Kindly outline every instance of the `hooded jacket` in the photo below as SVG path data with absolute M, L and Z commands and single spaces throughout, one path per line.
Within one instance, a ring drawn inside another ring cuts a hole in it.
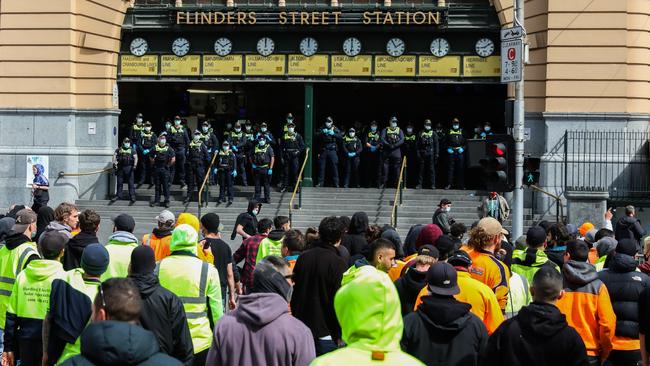
M 257 216 L 252 211 L 258 207 L 258 203 L 255 199 L 251 199 L 248 204 L 247 211 L 238 215 L 234 226 L 231 235 L 231 240 L 234 240 L 237 234 L 236 231 L 238 225 L 242 225 L 244 232 L 251 236 L 257 234 L 257 230 L 258 222 Z
M 64 255 L 62 260 L 64 269 L 67 271 L 81 267 L 81 257 L 85 247 L 91 244 L 99 243 L 99 239 L 97 237 L 95 232 L 91 232 L 81 231 L 66 243 Z
M 546 366 L 550 365 L 557 366 L 588 366 L 588 361 L 585 346 L 578 333 L 567 324 L 565 317 L 555 305 L 545 303 L 533 302 L 532 304 L 521 309 L 517 316 L 504 322 L 489 339 L 486 353 L 485 366 Z
M 562 272 L 564 279 L 565 295 L 556 302 L 559 309 L 566 317 L 568 324 L 577 330 L 585 344 L 588 355 L 606 359 L 611 351 L 616 324 L 616 317 L 614 313 L 607 288 L 598 277 L 595 267 L 589 263 L 570 260 L 563 267 Z
M 43 232 L 53 231 L 57 231 L 64 234 L 65 235 L 70 239 L 72 238 L 72 234 L 71 232 L 72 230 L 68 225 L 60 223 L 57 221 L 53 221 L 48 224 Z M 38 237 L 39 241 L 42 236 L 42 232 L 41 235 Z
M 398 258 L 404 258 L 404 252 L 400 237 L 396 230 L 392 227 L 386 224 L 382 229 L 381 238 L 389 240 L 395 246 L 396 256 Z
M 166 257 L 170 255 L 171 232 L 171 228 L 160 228 L 156 227 L 158 228 L 154 228 L 151 234 L 146 234 L 143 236 L 142 243 L 144 245 L 150 246 L 154 251 L 156 261 L 159 261 Z
M 301 322 L 289 314 L 288 303 L 279 295 L 275 293 L 256 293 L 239 297 L 238 308 L 224 316 L 215 327 L 213 342 L 207 357 L 206 366 L 246 365 L 289 366 L 307 366 L 315 357 L 315 349 L 311 331 Z
M 451 225 L 450 220 L 449 213 L 441 208 L 438 208 L 435 212 L 432 218 L 432 223 L 438 226 L 441 230 L 443 234 L 449 234 L 451 229 Z
M 174 294 L 160 285 L 158 278 L 152 273 L 138 274 L 129 276 L 134 282 L 138 288 L 142 301 L 142 309 L 140 313 L 140 323 L 142 327 L 153 332 L 157 339 L 160 347 L 160 351 L 177 359 L 187 366 L 192 365 L 193 357 L 193 347 L 186 316 L 181 300 Z
M 637 218 L 629 216 L 624 216 L 619 219 L 616 224 L 615 229 L 615 237 L 617 241 L 624 239 L 631 239 L 638 243 L 639 243 L 641 238 L 645 235 L 645 231 L 642 226 L 640 222 Z
M 51 222 L 55 220 L 54 211 L 51 207 L 47 206 L 43 206 L 38 210 L 37 217 L 37 231 L 36 238 L 37 240 Z
M 281 256 L 282 242 L 283 237 L 284 239 L 285 231 L 281 229 L 277 229 L 270 232 L 268 236 L 261 241 L 258 250 L 255 263 L 259 263 L 262 259 L 270 255 Z
M 181 366 L 181 362 L 161 352 L 154 334 L 136 325 L 117 321 L 104 321 L 89 325 L 81 336 L 81 354 L 67 360 L 61 365 L 70 366 L 107 366 L 120 365 L 129 366 L 133 365 L 146 366 Z
M 533 248 L 528 248 L 525 250 L 514 250 L 512 257 L 511 271 L 517 273 L 522 276 L 525 277 L 528 283 L 532 283 L 533 277 L 538 270 L 544 266 L 550 266 L 554 268 L 560 273 L 560 267 L 552 261 L 549 258 L 544 251 Z
M 486 327 L 477 316 L 470 312 L 471 305 L 457 301 L 451 296 L 447 297 L 431 295 L 422 298 L 423 302 L 416 312 L 408 315 L 404 318 L 404 332 L 401 344 L 403 350 L 429 365 L 478 366 L 487 344 L 488 336 Z
M 368 245 L 366 237 L 366 233 L 368 229 L 368 215 L 364 212 L 358 212 L 353 214 L 350 223 L 347 234 L 342 238 L 341 245 L 347 249 L 351 257 L 361 254 L 363 250 Z
M 0 241 L 3 241 L 10 233 L 11 235 L 11 230 L 13 226 L 15 223 L 15 219 L 10 217 L 4 217 L 0 219 Z
M 398 365 L 403 366 L 422 365 L 421 362 L 401 350 L 400 345 L 403 329 L 403 324 L 397 292 L 388 275 L 371 266 L 361 266 L 347 271 L 341 283 L 341 288 L 336 294 L 334 302 L 336 314 L 342 329 L 342 338 L 348 346 L 317 358 L 311 365 L 315 366 L 334 365 L 352 365 L 357 366 L 374 365 Z
M 417 271 L 415 268 L 411 268 L 401 277 L 394 283 L 397 290 L 401 305 L 401 312 L 403 316 L 413 312 L 417 297 L 420 292 L 426 285 L 426 272 Z
M 115 231 L 109 238 L 108 242 L 105 247 L 109 253 L 110 259 L 109 265 L 107 269 L 101 277 L 102 282 L 115 277 L 127 277 L 128 273 L 128 269 L 130 262 L 131 254 L 134 248 L 138 246 L 138 240 L 132 233 L 123 231 Z

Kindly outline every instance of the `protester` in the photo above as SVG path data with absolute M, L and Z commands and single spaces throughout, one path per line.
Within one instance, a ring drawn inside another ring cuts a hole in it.
M 381 238 L 388 240 L 393 243 L 397 258 L 404 258 L 404 252 L 400 236 L 395 228 L 389 225 L 385 225 L 382 229 Z
M 45 174 L 45 170 L 43 164 L 35 164 L 31 166 L 34 176 L 32 183 L 32 188 L 33 204 L 31 208 L 34 212 L 38 213 L 40 208 L 46 206 L 50 199 L 49 194 L 49 181 Z
M 351 257 L 361 254 L 368 244 L 366 237 L 366 233 L 368 229 L 368 215 L 364 212 L 357 212 L 353 214 L 346 236 L 342 239 L 341 246 L 344 246 L 349 252 Z
M 462 223 L 457 222 L 452 225 L 451 225 L 449 237 L 450 237 L 454 245 L 454 250 L 458 250 L 462 246 L 464 235 L 466 234 L 467 230 L 466 226 Z
M 432 223 L 436 225 L 441 229 L 444 234 L 450 234 L 451 225 L 455 222 L 449 215 L 451 209 L 452 203 L 450 200 L 445 198 L 440 201 L 439 205 L 432 218 Z
M 93 323 L 86 328 L 81 337 L 81 354 L 69 359 L 61 365 L 66 366 L 111 366 L 126 364 L 136 366 L 181 366 L 181 362 L 161 352 L 154 334 L 137 325 L 141 309 L 141 303 L 137 288 L 130 279 L 120 278 L 114 278 L 106 281 L 99 286 L 99 291 L 93 302 Z
M 230 239 L 233 240 L 235 239 L 236 235 L 240 235 L 243 241 L 254 235 L 257 234 L 258 224 L 258 220 L 257 218 L 263 205 L 254 199 L 249 200 L 247 211 L 238 215 L 235 222 L 232 234 Z
M 555 269 L 548 267 L 542 267 L 534 274 L 531 290 L 533 297 L 533 303 L 525 307 L 513 318 L 505 321 L 489 339 L 487 347 L 484 365 L 489 366 L 535 366 L 588 365 L 586 350 L 583 342 L 576 330 L 568 325 L 564 316 L 555 305 L 557 301 L 563 294 L 562 276 Z
M 201 231 L 200 226 L 200 221 L 198 217 L 192 214 L 187 212 L 182 212 L 178 217 L 176 223 L 176 227 L 185 224 L 189 225 L 191 227 L 198 233 Z M 214 262 L 214 258 L 211 250 L 204 240 L 200 242 L 197 242 L 197 247 L 196 254 L 199 259 L 207 263 L 212 265 Z
M 432 265 L 426 273 L 427 295 L 422 298 L 422 303 L 414 313 L 404 316 L 404 331 L 401 344 L 403 350 L 429 365 L 435 365 L 478 366 L 488 340 L 488 334 L 485 326 L 478 317 L 470 311 L 472 305 L 454 299 L 461 291 L 458 284 L 456 271 L 451 264 L 440 262 Z
M 417 252 L 416 243 L 418 237 L 425 225 L 421 224 L 416 224 L 411 226 L 404 241 L 404 248 L 406 256 L 411 256 Z
M 155 254 L 156 261 L 159 261 L 168 256 L 170 252 L 171 234 L 176 222 L 176 219 L 173 213 L 167 210 L 163 210 L 156 217 L 157 227 L 153 229 L 152 234 L 145 234 L 142 239 L 142 244 L 151 247 Z
M 55 220 L 50 222 L 47 226 L 44 232 L 53 231 L 57 231 L 65 234 L 68 238 L 72 238 L 72 231 L 77 228 L 79 221 L 78 217 L 79 213 L 78 208 L 74 204 L 63 202 L 57 206 L 54 212 L 54 216 Z
M 223 229 L 223 225 L 221 225 L 219 215 L 212 213 L 208 213 L 201 218 L 201 229 L 204 237 L 203 246 L 207 245 L 210 249 L 214 258 L 213 264 L 219 273 L 220 284 L 223 304 L 228 304 L 230 309 L 234 309 L 235 305 L 235 295 L 239 292 L 236 288 L 234 272 L 235 264 L 230 246 L 221 239 L 221 232 Z M 228 295 L 226 292 L 228 289 Z
M 37 216 L 37 229 L 35 239 L 37 241 L 41 234 L 45 231 L 47 227 L 51 222 L 55 220 L 54 209 L 48 206 L 43 206 L 36 212 Z
M 531 284 L 535 273 L 543 266 L 549 266 L 555 269 L 559 272 L 561 268 L 551 261 L 549 259 L 544 251 L 546 244 L 547 235 L 544 229 L 538 226 L 535 226 L 528 229 L 526 236 L 526 242 L 527 248 L 524 250 L 514 250 L 511 268 L 512 272 L 516 273 L 524 277 Z
M 241 245 L 233 254 L 234 262 L 238 263 L 244 260 L 243 268 L 241 272 L 241 281 L 246 293 L 252 288 L 253 276 L 253 272 L 255 268 L 256 260 L 259 247 L 262 240 L 266 238 L 271 231 L 273 223 L 270 219 L 263 218 L 259 221 L 257 229 L 258 234 L 249 237 L 243 241 Z
M 319 239 L 311 248 L 302 253 L 298 259 L 294 268 L 293 278 L 295 283 L 294 292 L 291 301 L 291 307 L 293 315 L 304 323 L 311 330 L 314 340 L 317 355 L 321 355 L 335 350 L 341 343 L 341 329 L 334 310 L 334 296 L 341 285 L 343 274 L 347 268 L 346 260 L 341 257 L 337 248 L 340 244 L 343 228 L 337 217 L 331 216 L 325 218 L 321 221 L 318 229 Z
M 4 218 L 0 218 L 0 242 L 4 241 L 7 236 L 11 233 L 11 229 L 15 223 L 16 219 L 9 217 L 2 217 Z M 37 229 L 38 227 L 38 218 L 37 220 Z
M 261 261 L 264 258 L 270 255 L 278 256 L 281 255 L 282 241 L 286 231 L 290 229 L 290 224 L 288 216 L 278 216 L 274 218 L 274 228 L 260 243 L 256 258 L 256 263 Z
M 282 255 L 289 265 L 292 271 L 295 266 L 296 261 L 305 249 L 305 238 L 301 231 L 296 229 L 291 229 L 286 232 L 284 237 L 282 241 Z
M 193 348 L 192 341 L 183 304 L 175 294 L 161 286 L 159 281 L 154 272 L 156 266 L 155 255 L 152 249 L 146 246 L 138 246 L 131 254 L 131 259 L 129 271 L 129 277 L 137 287 L 142 301 L 139 321 L 142 327 L 154 333 L 159 344 L 161 352 L 177 359 L 187 366 L 192 365 L 193 359 Z
M 133 234 L 135 227 L 135 221 L 132 216 L 125 214 L 121 214 L 112 219 L 114 224 L 113 233 L 109 238 L 106 247 L 110 256 L 110 262 L 108 268 L 101 277 L 102 282 L 110 278 L 119 277 L 127 277 L 131 254 L 134 248 L 138 246 L 138 240 Z
M 86 246 L 99 242 L 97 235 L 100 226 L 101 218 L 94 210 L 85 210 L 79 214 L 79 227 L 81 231 L 68 241 L 65 248 L 65 252 L 63 258 L 63 268 L 67 271 L 80 267 L 82 254 Z
M 253 276 L 254 284 L 251 293 L 240 297 L 238 308 L 223 317 L 215 327 L 214 337 L 205 366 L 237 365 L 306 366 L 315 358 L 315 350 L 311 331 L 302 322 L 290 315 L 288 303 L 291 299 L 292 287 L 290 279 L 291 271 L 286 261 L 277 256 L 268 256 L 256 265 Z
M 371 265 L 379 270 L 383 272 L 388 273 L 391 268 L 395 267 L 395 257 L 396 253 L 394 244 L 389 240 L 381 238 L 376 240 L 369 245 L 367 261 L 361 260 L 356 262 L 354 266 L 367 265 Z
M 558 223 L 550 226 L 550 227 L 547 231 L 547 236 L 548 237 L 545 253 L 550 260 L 561 268 L 564 263 L 564 257 L 566 250 L 566 244 L 571 238 L 565 225 Z M 590 229 L 586 229 L 585 233 Z
M 512 271 L 508 285 L 509 289 L 508 299 L 505 310 L 505 317 L 509 319 L 517 315 L 520 310 L 531 303 L 532 299 L 530 293 L 530 284 L 526 278 Z
M 636 215 L 636 211 L 634 206 L 630 205 L 625 207 L 625 216 L 622 217 L 617 221 L 615 229 L 615 236 L 616 240 L 620 241 L 623 239 L 630 239 L 634 240 L 639 247 L 641 239 L 646 233 L 639 219 L 635 217 Z
M 492 217 L 496 219 L 502 223 L 507 220 L 510 214 L 510 208 L 507 201 L 504 197 L 500 195 L 496 192 L 489 192 L 489 195 L 482 202 L 480 209 L 482 213 L 482 217 Z
M 650 351 L 650 288 L 644 289 L 639 297 L 638 309 L 639 317 L 639 333 L 640 343 L 643 366 L 650 366 L 650 357 L 649 359 Z
M 408 268 L 405 272 L 395 283 L 396 288 L 400 299 L 402 316 L 404 316 L 410 313 L 414 310 L 416 300 L 420 292 L 426 285 L 426 275 L 429 268 L 436 262 L 439 255 L 437 249 L 431 245 L 424 245 L 418 249 L 418 254 L 413 260 L 414 263 L 412 267 Z

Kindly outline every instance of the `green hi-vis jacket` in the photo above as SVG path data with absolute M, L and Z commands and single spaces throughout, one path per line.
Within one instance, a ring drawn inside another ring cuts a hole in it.
M 511 271 L 523 276 L 530 285 L 535 274 L 542 266 L 551 266 L 560 272 L 561 272 L 559 266 L 550 260 L 544 251 L 537 249 L 528 248 L 525 250 L 514 250 L 512 258 Z

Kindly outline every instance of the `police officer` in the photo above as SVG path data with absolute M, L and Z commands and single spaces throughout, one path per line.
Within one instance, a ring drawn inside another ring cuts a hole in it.
M 419 161 L 419 170 L 418 183 L 415 189 L 421 189 L 423 185 L 425 170 L 428 170 L 430 179 L 431 189 L 435 189 L 435 172 L 436 170 L 435 165 L 439 156 L 439 144 L 437 134 L 432 129 L 432 122 L 427 118 L 424 122 L 424 130 L 420 132 L 417 141 L 417 153 Z
M 173 126 L 171 126 L 169 136 L 170 140 L 169 142 L 175 153 L 177 164 L 173 165 L 171 171 L 171 179 L 170 184 L 174 182 L 176 176 L 178 176 L 181 189 L 185 187 L 185 163 L 187 146 L 189 145 L 189 134 L 185 127 L 182 126 L 182 121 L 180 116 L 175 116 Z
M 233 127 L 232 122 L 227 122 L 223 134 L 223 140 L 229 140 L 231 134 L 233 130 Z
M 261 135 L 262 136 L 267 140 L 267 145 L 271 145 L 275 144 L 275 140 L 274 137 L 271 132 L 268 131 L 268 127 L 266 122 L 262 122 L 260 125 L 259 131 L 256 135 L 256 139 L 259 139 Z
M 234 130 L 230 133 L 229 146 L 235 156 L 236 162 L 236 169 L 241 177 L 242 183 L 243 186 L 247 186 L 246 161 L 246 154 L 247 140 L 245 134 L 242 130 L 242 127 L 240 121 L 235 123 Z
M 364 165 L 366 169 L 366 175 L 368 178 L 368 186 L 380 187 L 382 178 L 382 168 L 383 166 L 380 158 L 381 154 L 381 150 L 380 135 L 376 121 L 372 121 L 369 128 L 364 137 L 365 153 Z
M 186 165 L 188 189 L 187 190 L 187 195 L 184 201 L 185 204 L 190 201 L 192 194 L 196 188 L 200 187 L 205 177 L 205 168 L 204 164 L 209 155 L 208 150 L 201 138 L 201 132 L 197 130 L 193 133 L 193 138 L 189 145 L 187 152 L 187 160 Z M 205 195 L 203 201 L 206 201 L 207 191 L 203 190 Z
M 297 181 L 297 177 L 299 173 L 300 157 L 302 152 L 305 148 L 304 140 L 301 135 L 295 132 L 295 125 L 292 120 L 286 124 L 287 128 L 279 142 L 281 155 L 283 162 L 283 171 L 281 192 L 286 192 L 289 186 L 294 186 Z
M 205 145 L 208 150 L 208 158 L 206 161 L 206 167 L 208 166 L 213 155 L 218 151 L 219 147 L 219 141 L 217 137 L 214 133 L 212 128 L 210 122 L 204 121 L 201 126 L 200 137 L 201 140 Z
M 131 144 L 131 140 L 127 137 L 123 141 L 123 145 L 114 151 L 113 162 L 115 171 L 117 178 L 117 192 L 115 197 L 110 201 L 114 202 L 118 199 L 123 199 L 123 183 L 126 181 L 128 185 L 129 197 L 131 204 L 135 203 L 135 196 L 134 175 L 138 160 L 137 154 L 134 148 Z
M 352 186 L 359 188 L 359 176 L 358 172 L 360 161 L 360 155 L 363 149 L 363 145 L 359 138 L 357 137 L 355 128 L 351 127 L 348 131 L 347 135 L 343 137 L 343 141 L 342 145 L 344 154 L 345 164 L 344 187 L 348 188 L 350 184 L 350 177 L 352 174 Z
M 169 193 L 171 174 L 172 168 L 176 161 L 175 152 L 167 143 L 167 134 L 163 132 L 158 138 L 158 142 L 150 156 L 150 161 L 152 162 L 154 170 L 154 175 L 155 193 L 154 200 L 150 202 L 150 207 L 154 207 L 154 205 L 160 204 L 160 199 L 161 193 L 163 194 L 165 199 L 164 204 L 165 207 L 169 207 L 170 191 Z
M 226 195 L 228 198 L 228 204 L 232 204 L 234 195 L 233 188 L 233 181 L 238 175 L 237 169 L 236 154 L 231 149 L 229 141 L 224 141 L 221 150 L 217 153 L 216 162 L 216 167 L 214 171 L 219 183 L 219 197 L 216 203 L 226 202 Z
M 288 130 L 289 124 L 292 123 L 294 124 L 294 128 L 295 127 L 294 118 L 292 114 L 292 113 L 289 112 L 286 117 L 286 121 L 283 127 L 283 133 L 286 133 Z
M 491 123 L 486 121 L 482 128 L 479 138 L 484 140 L 489 136 L 495 135 L 493 134 L 491 127 Z
M 132 142 L 133 148 L 138 156 L 138 157 L 141 162 L 143 157 L 142 153 L 141 146 L 139 146 L 141 139 L 141 135 L 144 129 L 144 122 L 142 113 L 137 113 L 133 124 L 132 124 L 130 132 L 128 136 Z M 141 166 L 138 170 L 139 177 L 142 176 L 143 167 Z M 133 173 L 136 174 L 136 172 Z
M 417 175 L 419 163 L 417 152 L 417 136 L 413 126 L 410 122 L 405 129 L 404 138 L 404 143 L 402 146 L 402 155 L 407 157 L 407 163 L 404 180 L 404 186 L 407 187 L 407 185 L 412 187 Z
M 400 148 L 404 141 L 404 135 L 401 129 L 397 125 L 397 118 L 394 116 L 389 119 L 389 126 L 383 129 L 380 138 L 382 146 L 383 172 L 382 185 L 380 188 L 384 188 L 388 181 L 390 175 L 394 176 L 396 184 L 399 177 L 399 171 L 402 158 Z
M 150 121 L 146 121 L 144 125 L 144 129 L 141 134 L 138 147 L 142 155 L 142 159 L 139 159 L 141 168 L 141 172 L 138 186 L 148 182 L 149 182 L 149 189 L 153 186 L 151 182 L 151 167 L 151 163 L 149 157 L 155 147 L 157 139 L 156 134 L 152 130 L 152 126 Z
M 251 163 L 255 185 L 255 190 L 254 199 L 260 202 L 270 203 L 270 183 L 273 171 L 273 167 L 275 161 L 273 149 L 268 142 L 267 136 L 263 134 L 260 134 L 257 140 L 257 144 L 254 148 L 251 158 Z M 260 200 L 262 183 L 264 186 L 264 200 Z
M 447 147 L 446 151 L 448 156 L 447 185 L 444 189 L 450 189 L 452 186 L 458 189 L 464 189 L 464 152 L 466 141 L 458 119 L 454 118 L 452 121 L 452 126 L 447 135 L 446 145 Z M 453 177 L 457 178 L 455 182 Z
M 327 117 L 324 125 L 316 132 L 316 136 L 320 139 L 321 145 L 321 151 L 319 157 L 319 172 L 318 187 L 324 187 L 326 169 L 327 165 L 330 165 L 332 171 L 332 175 L 335 187 L 339 187 L 338 164 L 338 158 L 337 153 L 338 143 L 341 138 L 341 131 L 334 125 L 332 117 Z

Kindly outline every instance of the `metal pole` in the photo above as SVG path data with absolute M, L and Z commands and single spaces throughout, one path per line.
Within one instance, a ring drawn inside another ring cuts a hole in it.
M 305 83 L 304 86 L 304 138 L 306 146 L 313 150 L 313 104 L 314 100 L 313 83 Z M 312 172 L 312 158 L 308 157 L 307 165 L 305 166 L 302 186 L 309 187 L 313 187 Z
M 524 147 L 524 65 L 522 60 L 522 77 L 521 81 L 515 83 L 514 123 L 513 135 L 515 143 L 515 188 L 513 194 L 514 207 L 513 212 L 513 217 L 512 238 L 518 238 L 523 234 L 524 212 L 523 177 Z M 524 18 L 524 0 L 516 0 L 514 10 L 514 26 L 520 25 L 523 29 Z M 523 52 L 521 52 L 522 59 L 524 58 Z

